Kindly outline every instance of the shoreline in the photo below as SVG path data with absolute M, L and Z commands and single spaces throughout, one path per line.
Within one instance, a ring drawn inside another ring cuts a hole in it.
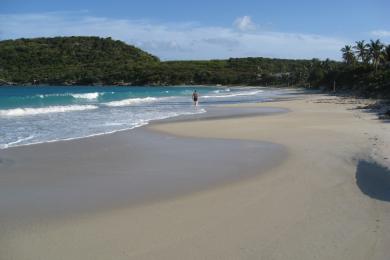
M 211 106 L 212 107 L 208 107 L 208 111 L 200 113 L 190 114 L 182 114 L 177 116 L 160 119 L 155 119 L 143 124 L 132 128 L 128 128 L 120 130 L 114 130 L 109 132 L 94 134 L 86 136 L 64 139 L 45 141 L 33 143 L 19 145 L 13 146 L 8 146 L 0 149 L 0 151 L 8 149 L 23 147 L 34 145 L 39 145 L 49 143 L 58 143 L 71 141 L 80 140 L 102 136 L 111 135 L 118 133 L 132 131 L 136 129 L 150 126 L 156 124 L 172 122 L 184 121 L 203 120 L 215 120 L 227 118 L 235 118 L 257 116 L 264 116 L 281 113 L 287 113 L 289 109 L 279 108 L 264 109 L 252 108 L 235 108 Z M 274 102 L 272 101 L 266 101 L 269 102 Z
M 80 140 L 88 138 L 92 138 L 100 136 L 110 135 L 123 132 L 130 131 L 138 128 L 147 127 L 151 125 L 156 124 L 168 122 L 186 121 L 199 120 L 213 120 L 227 118 L 233 118 L 256 116 L 262 115 L 263 116 L 280 113 L 284 113 L 288 112 L 288 109 L 280 108 L 257 108 L 253 107 L 243 108 L 229 108 L 228 106 L 224 106 L 208 105 L 210 106 L 195 108 L 201 110 L 207 108 L 204 112 L 189 114 L 182 114 L 171 117 L 164 118 L 160 119 L 154 119 L 140 125 L 125 129 L 115 130 L 108 132 L 93 134 L 86 136 L 45 141 L 38 142 L 18 145 L 14 146 L 10 146 L 0 147 L 0 151 L 3 150 L 20 147 L 24 147 L 34 145 L 38 145 L 48 143 L 58 143 L 76 140 Z M 276 100 L 271 100 L 269 101 L 261 101 L 265 103 L 273 102 Z M 281 96 L 278 100 L 284 100 Z
M 208 150 L 192 154 L 209 156 L 215 140 L 221 140 L 220 153 L 231 152 L 229 156 L 220 154 L 222 162 L 215 168 L 225 172 L 237 163 L 232 160 L 243 159 L 241 166 L 230 172 L 238 171 L 248 164 L 257 165 L 254 176 L 204 189 L 198 192 L 173 197 L 150 204 L 106 210 L 95 214 L 69 218 L 62 222 L 48 223 L 0 236 L 0 254 L 9 259 L 25 259 L 34 258 L 53 259 L 60 255 L 75 259 L 200 259 L 230 258 L 239 259 L 314 259 L 388 259 L 387 246 L 390 241 L 390 203 L 386 194 L 381 197 L 371 196 L 372 186 L 363 184 L 372 181 L 372 176 L 366 173 L 374 168 L 363 161 L 370 157 L 389 168 L 390 163 L 386 156 L 390 155 L 390 126 L 376 119 L 374 115 L 354 109 L 356 104 L 337 104 L 325 95 L 303 95 L 301 99 L 287 100 L 266 103 L 234 105 L 230 107 L 271 107 L 276 108 L 285 107 L 289 112 L 261 116 L 212 118 L 205 120 L 162 121 L 126 132 L 74 141 L 63 142 L 71 151 L 67 156 L 59 158 L 54 154 L 47 153 L 52 164 L 62 169 L 63 160 L 82 155 L 81 162 L 99 152 L 93 147 L 103 147 L 104 160 L 95 162 L 95 166 L 104 167 L 115 158 L 104 152 L 129 142 L 128 132 L 147 129 L 151 133 L 166 137 L 157 139 L 169 144 L 174 140 L 197 140 L 189 146 L 203 143 Z M 250 158 L 257 146 L 268 144 L 281 145 L 288 155 L 273 167 L 263 167 L 268 153 Z M 114 136 L 122 136 L 111 148 L 103 141 Z M 184 152 L 176 147 L 175 161 L 186 157 Z M 88 143 L 86 153 L 81 153 L 75 144 Z M 53 151 L 57 153 L 59 144 L 43 144 L 39 146 L 53 146 Z M 135 147 L 127 146 L 126 151 L 135 148 L 135 157 L 141 152 Z M 123 150 L 116 153 L 128 160 Z M 162 164 L 174 165 L 164 159 Z M 250 153 L 243 153 L 238 149 L 243 149 Z
M 191 120 L 210 120 L 218 118 L 223 119 L 227 117 L 226 111 L 236 118 L 258 115 L 262 116 L 288 112 L 282 109 L 272 109 L 220 108 L 214 107 L 211 112 L 194 115 L 182 115 L 177 117 L 152 121 L 151 123 L 140 127 L 93 136 L 18 146 L 0 150 L 0 169 L 2 173 L 0 184 L 0 197 L 4 198 L 0 202 L 0 207 L 5 214 L 0 214 L 2 222 L 15 227 L 39 219 L 50 221 L 59 218 L 81 215 L 87 215 L 117 208 L 138 206 L 202 191 L 252 177 L 273 167 L 288 154 L 282 146 L 264 142 L 253 142 L 215 138 L 211 141 L 196 137 L 182 138 L 156 132 L 149 126 L 170 122 L 179 122 Z M 80 201 L 72 203 L 72 191 L 62 191 L 56 196 L 56 190 L 50 190 L 51 186 L 64 180 L 74 182 L 77 188 L 69 187 L 82 196 Z M 86 181 L 82 178 L 98 178 L 104 176 L 114 179 L 110 185 L 104 183 L 109 179 L 99 181 L 90 188 L 87 182 L 80 186 L 75 183 Z M 105 200 L 104 203 L 95 202 L 93 208 L 87 205 L 88 201 L 82 198 L 92 196 Z M 98 188 L 102 184 L 101 188 L 113 190 L 111 194 L 106 193 L 101 198 Z M 184 178 L 178 186 L 167 183 L 176 181 L 172 176 Z M 219 165 L 212 165 L 212 161 L 223 161 L 229 157 L 231 162 Z M 150 172 L 160 172 L 162 176 L 153 175 L 155 179 L 147 179 Z M 22 197 L 16 199 L 6 196 L 10 193 L 15 194 L 22 193 Z M 190 174 L 177 175 L 180 168 L 189 170 Z M 28 216 L 20 219 L 13 224 L 11 219 L 17 219 L 19 214 Z M 235 158 L 234 154 L 246 153 L 247 159 L 242 156 Z M 237 169 L 237 165 L 241 165 L 240 174 L 229 168 Z M 256 154 L 268 159 L 254 160 Z M 18 211 L 7 205 L 20 205 Z M 31 190 L 31 194 L 26 197 L 24 189 Z M 88 193 L 79 192 L 84 189 L 90 189 Z M 26 178 L 28 187 L 22 183 Z M 36 209 L 27 205 L 38 205 Z M 160 149 L 167 152 L 153 152 Z M 58 214 L 57 210 L 57 206 L 62 208 Z M 144 187 L 145 191 L 139 190 L 139 187 Z M 248 166 L 244 165 L 244 161 L 248 161 Z M 261 170 L 257 170 L 261 161 Z M 37 197 L 42 197 L 38 204 Z M 156 194 L 156 188 L 161 189 Z M 199 172 L 204 176 L 198 177 Z M 159 186 L 154 185 L 157 180 Z M 206 161 L 210 166 L 205 166 Z M 202 151 L 199 155 L 196 151 Z M 106 165 L 100 165 L 104 161 Z M 141 175 L 146 175 L 146 179 Z

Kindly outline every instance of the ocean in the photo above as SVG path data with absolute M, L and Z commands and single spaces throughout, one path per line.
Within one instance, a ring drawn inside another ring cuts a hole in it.
M 145 125 L 151 121 L 183 115 L 207 113 L 207 108 L 214 105 L 246 102 L 260 102 L 269 101 L 281 94 L 282 90 L 252 87 L 214 87 L 192 86 L 141 87 L 103 86 L 9 86 L 0 88 L 0 149 L 24 145 L 62 140 L 67 140 L 110 133 L 131 129 Z M 199 94 L 200 103 L 198 107 L 193 106 L 191 98 L 192 92 L 196 89 Z

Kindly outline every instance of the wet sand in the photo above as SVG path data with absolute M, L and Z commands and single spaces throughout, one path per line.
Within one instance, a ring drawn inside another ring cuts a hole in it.
M 0 150 L 0 225 L 2 232 L 0 239 L 6 234 L 11 234 L 18 230 L 26 230 L 54 222 L 115 209 L 126 208 L 153 203 L 171 198 L 190 194 L 254 176 L 267 171 L 276 166 L 287 156 L 287 151 L 282 145 L 269 143 L 222 139 L 186 138 L 156 132 L 144 127 L 133 130 L 76 140 L 31 145 Z M 212 118 L 226 118 L 229 113 L 236 117 L 273 114 L 287 112 L 283 109 L 211 108 L 209 113 L 194 116 L 194 120 L 208 120 Z M 191 120 L 189 115 L 168 120 L 173 121 Z
M 0 164 L 1 173 L 0 180 L 0 224 L 7 226 L 19 226 L 24 222 L 39 221 L 69 217 L 77 214 L 94 212 L 121 207 L 127 207 L 186 194 L 255 175 L 266 171 L 280 163 L 288 155 L 283 146 L 264 142 L 256 142 L 218 139 L 186 138 L 167 135 L 141 128 L 120 133 L 72 141 L 34 145 L 4 150 L 0 151 L 0 156 L 5 163 Z
M 161 123 L 184 122 L 189 122 L 211 120 L 228 119 L 244 117 L 259 116 L 267 116 L 280 114 L 289 112 L 289 109 L 285 108 L 273 107 L 255 107 L 248 105 L 250 106 L 244 106 L 238 107 L 233 105 L 215 106 L 207 107 L 207 113 L 203 113 L 190 115 L 183 115 L 162 120 L 152 122 L 151 126 Z M 201 107 L 197 107 L 199 108 L 194 109 L 201 109 Z
M 325 95 L 307 95 L 298 100 L 242 105 L 243 111 L 274 107 L 280 112 L 258 116 L 251 113 L 230 118 L 226 116 L 208 118 L 204 120 L 160 122 L 143 129 L 86 139 L 5 150 L 0 152 L 2 172 L 1 188 L 15 187 L 15 194 L 10 188 L 1 195 L 2 205 L 8 213 L 1 212 L 5 225 L 1 225 L 0 254 L 4 259 L 388 259 L 388 246 L 390 242 L 390 205 L 387 199 L 386 186 L 376 179 L 386 178 L 387 158 L 389 154 L 390 129 L 372 115 L 355 110 L 353 105 L 318 101 L 329 100 Z M 36 212 L 38 217 L 49 216 L 50 221 L 28 215 L 25 219 L 11 219 L 19 212 L 11 206 L 21 202 L 23 214 L 34 212 L 31 201 L 42 201 L 41 208 L 56 208 L 57 204 L 45 197 L 52 193 L 54 201 L 65 207 L 63 212 Z M 127 179 L 132 164 L 138 164 L 142 177 L 133 172 Z M 28 197 L 18 194 L 30 185 L 37 193 L 27 193 Z M 25 222 L 24 228 L 12 229 L 12 223 Z M 99 189 L 109 204 L 119 203 L 108 208 L 100 195 Z M 55 175 L 47 174 L 46 169 L 59 170 Z M 162 168 L 167 177 L 156 177 Z M 178 173 L 185 173 L 185 178 L 177 180 Z M 126 186 L 134 187 L 134 193 L 127 191 Z M 130 137 L 139 130 L 140 138 Z M 374 159 L 383 165 L 369 164 Z M 378 187 L 382 189 L 380 193 L 371 193 Z M 156 143 L 165 149 L 156 151 Z M 121 199 L 136 196 L 134 201 Z M 58 200 L 66 194 L 63 204 Z M 369 173 L 375 169 L 375 178 Z M 12 170 L 18 167 L 27 171 Z M 179 161 L 179 171 L 174 164 Z M 68 216 L 65 211 L 75 213 Z M 58 191 L 61 196 L 53 196 Z M 112 174 L 117 181 L 111 180 Z

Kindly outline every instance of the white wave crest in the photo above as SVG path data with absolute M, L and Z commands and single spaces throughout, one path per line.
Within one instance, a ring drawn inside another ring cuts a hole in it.
M 59 93 L 57 94 L 41 94 L 37 95 L 38 97 L 44 99 L 42 98 L 55 97 L 65 97 L 73 95 L 69 93 Z
M 4 149 L 9 147 L 14 146 L 22 142 L 30 140 L 34 138 L 34 135 L 30 135 L 30 136 L 23 138 L 19 138 L 18 140 L 10 142 L 11 143 L 1 145 L 1 147 L 0 145 L 1 149 Z
M 227 89 L 219 90 L 221 89 L 213 91 L 213 93 L 218 93 L 216 94 L 223 92 L 230 92 L 230 88 L 225 88 Z
M 93 92 L 95 93 L 85 93 L 75 94 L 71 94 L 71 96 L 73 96 L 75 98 L 83 99 L 87 99 L 91 100 L 96 99 L 99 97 L 99 93 L 97 92 Z
M 51 113 L 58 113 L 75 111 L 79 111 L 96 109 L 98 108 L 97 106 L 89 105 L 71 105 L 69 106 L 53 106 L 38 108 L 18 108 L 12 109 L 0 110 L 0 116 L 20 116 L 35 115 Z
M 116 101 L 105 103 L 105 105 L 112 107 L 129 106 L 144 103 L 149 103 L 157 101 L 159 99 L 152 97 L 148 97 L 144 98 L 133 98 Z
M 99 97 L 100 93 L 96 92 L 91 92 L 93 93 L 65 93 L 47 94 L 42 94 L 36 95 L 40 98 L 57 97 L 68 97 L 70 96 L 77 99 L 96 99 Z
M 204 98 L 224 98 L 228 97 L 243 96 L 249 96 L 258 94 L 263 92 L 263 90 L 257 90 L 255 91 L 248 91 L 236 93 L 229 94 L 223 95 L 208 95 L 202 97 Z

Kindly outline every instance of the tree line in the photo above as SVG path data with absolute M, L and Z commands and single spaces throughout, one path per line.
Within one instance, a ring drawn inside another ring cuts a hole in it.
M 341 89 L 350 90 L 362 95 L 382 98 L 386 98 L 390 97 L 390 45 L 386 45 L 378 39 L 376 40 L 370 40 L 369 44 L 363 40 L 355 42 L 355 46 L 347 45 L 341 48 L 342 56 L 344 65 L 336 71 L 330 71 L 328 77 L 339 83 Z
M 232 58 L 225 60 L 188 61 L 169 61 L 161 62 L 158 58 L 135 47 L 110 38 L 88 37 L 56 37 L 48 38 L 23 39 L 0 41 L 0 82 L 23 84 L 45 84 L 76 85 L 99 84 L 148 85 L 206 84 L 255 85 L 299 85 L 306 84 L 314 64 L 318 60 L 298 60 L 259 58 Z M 333 64 L 337 62 L 328 61 Z
M 331 91 L 348 91 L 367 96 L 389 96 L 389 47 L 377 40 L 367 44 L 363 41 L 356 42 L 355 46 L 346 46 L 341 49 L 343 62 L 314 59 L 292 59 L 252 58 L 232 58 L 223 60 L 161 61 L 155 56 L 128 44 L 108 38 L 90 37 L 56 37 L 48 38 L 23 39 L 0 41 L 0 84 L 28 84 L 75 85 L 101 84 L 106 85 L 154 85 L 205 84 L 281 86 L 320 88 Z

